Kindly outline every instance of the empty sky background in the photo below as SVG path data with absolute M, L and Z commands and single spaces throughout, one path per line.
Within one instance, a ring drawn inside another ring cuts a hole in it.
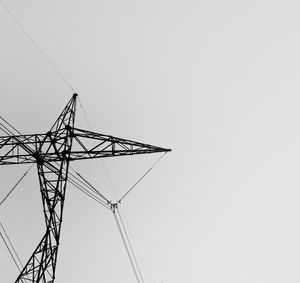
M 24 1 L 10 0 L 5 2 L 26 29 L 78 93 L 92 130 L 173 149 L 124 201 L 122 207 L 143 263 L 146 283 L 204 282 L 209 283 L 262 283 L 299 282 L 300 248 L 300 178 L 300 135 L 299 131 L 300 73 L 299 1 L 206 1 L 155 1 L 81 1 L 67 0 L 40 1 L 32 0 Z M 4 9 L 0 5 L 0 113 L 23 133 L 42 133 L 48 130 L 73 93 L 53 70 Z M 56 283 L 79 282 L 131 283 L 135 280 L 112 215 L 69 184 L 67 191 L 56 278 Z M 34 168 L 11 197 L 0 209 L 0 217 L 23 261 L 26 262 L 44 233 L 44 226 L 37 174 Z M 119 197 L 157 160 L 160 154 L 112 159 L 104 161 Z M 102 162 L 98 159 L 71 164 L 85 177 L 111 199 L 115 197 Z M 29 166 L 2 166 L 0 173 L 1 181 L 0 198 L 4 196 Z M 18 273 L 2 242 L 0 242 L 0 283 L 14 282 Z M 82 109 L 78 104 L 76 126 L 88 128 Z

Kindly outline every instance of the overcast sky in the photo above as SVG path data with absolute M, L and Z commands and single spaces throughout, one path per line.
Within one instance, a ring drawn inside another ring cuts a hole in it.
M 299 1 L 206 1 L 169 1 L 111 1 L 77 0 L 29 1 L 5 0 L 6 4 L 28 32 L 78 94 L 83 108 L 78 105 L 75 126 L 173 149 L 159 163 L 124 201 L 122 207 L 137 249 L 146 283 L 179 283 L 183 282 L 228 283 L 295 283 L 300 281 L 299 267 L 300 263 L 300 178 L 300 136 L 299 132 L 300 74 Z M 0 86 L 1 94 L 0 115 L 4 117 L 23 133 L 44 133 L 49 129 L 72 95 L 69 88 L 27 38 L 4 8 L 0 4 Z M 111 213 L 70 185 L 67 190 L 56 277 L 56 283 L 78 282 L 132 283 L 135 279 Z M 23 262 L 27 261 L 45 232 L 37 174 L 35 167 L 0 209 L 0 220 L 5 226 Z M 113 190 L 121 197 L 161 155 L 154 154 L 136 157 L 73 162 L 72 166 L 111 199 L 116 200 Z M 0 199 L 4 197 L 29 166 L 1 166 L 1 180 Z M 18 273 L 2 241 L 0 241 L 0 283 L 14 282 Z

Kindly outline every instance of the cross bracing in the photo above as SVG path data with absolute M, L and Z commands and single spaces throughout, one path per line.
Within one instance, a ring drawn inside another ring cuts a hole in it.
M 124 139 L 80 129 L 74 127 L 75 119 L 77 94 L 74 94 L 49 131 L 41 134 L 17 135 L 9 135 L 0 137 L 0 165 L 7 165 L 31 163 L 36 163 L 40 186 L 46 230 L 44 235 L 14 283 L 23 283 L 27 282 L 40 283 L 53 283 L 55 279 L 55 275 L 63 212 L 66 188 L 69 176 L 69 163 L 76 160 L 111 157 L 162 152 L 167 152 L 171 150 L 130 140 Z

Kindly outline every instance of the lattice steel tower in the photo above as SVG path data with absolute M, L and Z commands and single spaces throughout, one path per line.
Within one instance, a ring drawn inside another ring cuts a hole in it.
M 74 94 L 50 130 L 44 134 L 18 135 L 4 136 L 0 137 L 0 165 L 6 165 L 32 163 L 36 163 L 40 186 L 44 214 L 46 226 L 46 232 L 14 283 L 26 283 L 30 282 L 39 283 L 53 283 L 55 279 L 55 274 L 63 211 L 68 174 L 70 161 L 85 159 L 99 158 L 170 151 L 170 149 L 163 148 L 84 130 L 80 129 L 74 127 L 77 94 Z

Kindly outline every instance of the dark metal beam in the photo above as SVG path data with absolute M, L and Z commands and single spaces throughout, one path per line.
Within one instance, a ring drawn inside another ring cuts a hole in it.
M 4 136 L 0 137 L 0 165 L 6 165 L 32 163 L 36 163 L 37 166 L 41 193 L 46 226 L 46 231 L 42 239 L 24 267 L 24 268 L 14 283 L 53 283 L 55 279 L 55 274 L 62 219 L 66 188 L 68 178 L 69 162 L 76 160 L 122 156 L 170 151 L 170 149 L 163 148 L 134 141 L 74 128 L 77 95 L 75 93 L 61 113 L 49 132 L 43 134 L 39 134 Z

